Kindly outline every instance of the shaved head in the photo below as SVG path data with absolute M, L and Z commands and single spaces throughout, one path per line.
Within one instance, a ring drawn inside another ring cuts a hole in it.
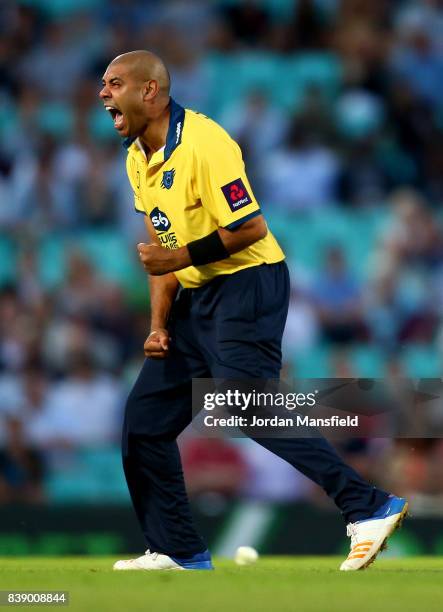
M 109 67 L 122 66 L 129 75 L 140 82 L 145 82 L 151 80 L 157 81 L 161 93 L 165 95 L 169 95 L 170 87 L 170 78 L 169 73 L 162 59 L 150 51 L 144 50 L 138 50 L 125 53 L 118 56 L 110 63 Z
M 169 104 L 170 80 L 169 73 L 162 59 L 152 52 L 144 50 L 137 50 L 122 54 L 113 59 L 108 66 L 102 79 L 102 89 L 99 95 L 104 103 L 106 109 L 110 112 L 114 122 L 114 126 L 122 137 L 138 137 L 145 133 L 149 125 L 152 132 L 154 123 L 161 117 L 165 118 Z

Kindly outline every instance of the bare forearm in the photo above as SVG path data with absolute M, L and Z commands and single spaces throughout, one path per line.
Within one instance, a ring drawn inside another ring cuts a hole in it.
M 226 249 L 230 255 L 238 252 L 246 248 L 264 237 L 268 231 L 265 223 L 262 219 L 254 220 L 249 223 L 247 222 L 236 231 L 230 231 L 223 228 L 218 228 L 218 232 L 223 243 Z M 175 266 L 174 270 L 179 270 L 192 264 L 187 245 L 171 252 L 174 259 Z
M 265 237 L 267 232 L 267 227 L 262 216 L 245 223 L 237 231 L 230 231 L 223 228 L 218 229 L 219 234 L 227 251 L 231 254 L 237 253 Z
M 174 274 L 170 273 L 160 276 L 155 276 L 149 275 L 149 279 L 151 302 L 151 330 L 162 328 L 166 328 L 168 321 L 171 308 L 178 290 L 179 284 Z
M 146 244 L 142 243 L 138 244 L 139 257 L 146 271 L 152 276 L 163 276 L 169 273 L 181 270 L 191 265 L 204 265 L 195 263 L 195 246 L 198 241 L 200 254 L 203 247 L 202 240 L 209 239 L 210 245 L 205 244 L 204 249 L 208 248 L 209 258 L 204 263 L 217 261 L 242 250 L 265 237 L 267 233 L 267 226 L 262 216 L 260 215 L 244 223 L 236 231 L 230 231 L 223 228 L 218 228 L 219 239 L 224 245 L 220 254 L 220 248 L 215 249 L 214 259 L 212 259 L 210 250 L 213 246 L 213 236 L 210 235 L 192 243 L 194 252 L 193 258 L 191 258 L 190 245 L 173 250 L 165 249 L 156 243 Z

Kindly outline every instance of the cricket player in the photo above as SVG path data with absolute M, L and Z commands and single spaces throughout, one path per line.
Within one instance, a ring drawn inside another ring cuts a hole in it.
M 138 245 L 139 257 L 150 278 L 151 328 L 144 345 L 146 360 L 127 401 L 123 435 L 123 466 L 130 494 L 148 549 L 142 557 L 115 562 L 115 570 L 213 569 L 206 543 L 195 529 L 188 502 L 176 438 L 192 420 L 191 378 L 206 377 L 227 379 L 278 378 L 281 370 L 281 341 L 287 315 L 290 284 L 284 253 L 267 226 L 247 178 L 240 148 L 220 126 L 202 114 L 183 108 L 170 97 L 170 75 L 161 59 L 149 51 L 132 51 L 114 58 L 104 73 L 100 96 L 128 150 L 127 173 L 134 192 L 136 211 L 143 215 L 150 243 Z M 255 441 L 282 458 L 322 487 L 337 505 L 348 525 L 346 530 L 351 539 L 351 552 L 340 569 L 355 570 L 368 567 L 407 513 L 407 501 L 371 486 L 340 458 L 324 438 L 260 439 Z

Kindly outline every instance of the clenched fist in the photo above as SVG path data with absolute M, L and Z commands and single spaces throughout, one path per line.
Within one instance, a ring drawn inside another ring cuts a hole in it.
M 144 352 L 146 357 L 156 359 L 163 359 L 168 356 L 169 347 L 169 343 L 170 337 L 167 329 L 160 328 L 151 332 L 146 340 L 144 344 Z
M 147 272 L 152 275 L 161 275 L 176 271 L 189 266 L 191 262 L 188 250 L 185 246 L 175 250 L 167 249 L 155 244 L 151 244 L 139 243 L 137 246 L 139 258 Z

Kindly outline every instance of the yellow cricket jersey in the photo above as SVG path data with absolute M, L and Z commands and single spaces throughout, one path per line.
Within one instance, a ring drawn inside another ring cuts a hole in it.
M 135 196 L 135 210 L 149 216 L 162 246 L 171 249 L 175 249 L 208 235 L 219 227 L 231 230 L 261 213 L 259 205 L 255 199 L 246 175 L 240 147 L 218 124 L 201 114 L 181 107 L 171 98 L 170 121 L 165 148 L 153 154 L 149 162 L 138 139 L 128 142 L 127 171 Z M 196 267 L 190 266 L 174 273 L 184 288 L 194 288 L 204 284 L 217 275 L 234 273 L 242 269 L 266 263 L 275 263 L 284 259 L 284 254 L 273 235 L 269 231 L 267 236 L 249 247 L 218 262 Z

